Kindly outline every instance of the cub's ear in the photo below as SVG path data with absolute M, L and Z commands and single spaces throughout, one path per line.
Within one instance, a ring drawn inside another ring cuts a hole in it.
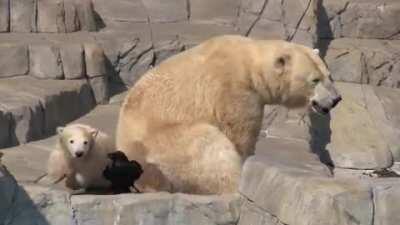
M 274 66 L 276 70 L 279 75 L 283 75 L 284 72 L 288 70 L 291 63 L 291 56 L 288 54 L 285 54 L 281 55 L 277 58 L 276 59 L 274 63 Z
M 64 130 L 64 127 L 58 127 L 56 128 L 57 134 L 62 134 Z
M 314 50 L 313 48 L 313 52 L 315 55 L 319 55 L 320 54 L 320 50 L 316 48 Z
M 96 138 L 99 132 L 99 130 L 93 129 L 90 131 L 90 133 L 94 140 Z

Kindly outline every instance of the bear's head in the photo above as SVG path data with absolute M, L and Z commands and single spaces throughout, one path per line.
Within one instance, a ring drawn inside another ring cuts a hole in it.
M 88 155 L 91 149 L 94 144 L 95 139 L 98 133 L 98 130 L 87 126 L 70 125 L 65 127 L 58 127 L 57 130 L 59 141 L 63 148 L 66 152 L 69 157 L 76 158 L 85 158 L 86 155 Z
M 280 104 L 290 108 L 297 108 L 309 106 L 315 111 L 322 114 L 326 114 L 341 101 L 341 97 L 334 85 L 334 83 L 325 64 L 319 56 L 319 50 L 296 44 L 282 41 L 283 42 L 268 42 L 268 48 L 264 49 L 267 53 L 263 55 L 264 59 L 262 63 L 261 77 L 264 84 L 264 95 L 269 99 L 272 104 Z

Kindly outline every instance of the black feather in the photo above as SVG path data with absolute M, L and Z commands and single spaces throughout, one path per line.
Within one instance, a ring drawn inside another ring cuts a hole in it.
M 111 165 L 106 167 L 103 173 L 104 177 L 111 182 L 112 186 L 111 186 L 114 193 L 118 194 L 119 193 L 123 193 L 130 192 L 130 187 L 134 187 L 136 189 L 134 186 L 135 181 L 140 178 L 141 174 L 143 173 L 143 169 L 141 165 L 135 160 L 129 161 L 125 154 L 121 151 L 117 151 L 108 154 L 108 156 L 112 161 Z

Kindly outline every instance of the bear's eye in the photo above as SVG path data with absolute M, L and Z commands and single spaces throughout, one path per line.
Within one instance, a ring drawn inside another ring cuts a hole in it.
M 88 144 L 88 141 L 85 141 L 83 142 L 85 146 L 86 145 Z
M 74 143 L 74 140 L 72 140 L 68 141 L 72 144 Z

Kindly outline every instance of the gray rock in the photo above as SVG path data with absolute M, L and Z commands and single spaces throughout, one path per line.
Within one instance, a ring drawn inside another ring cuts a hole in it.
M 63 68 L 65 79 L 79 79 L 84 77 L 85 69 L 84 53 L 83 48 L 81 44 L 63 44 L 60 48 L 60 52 Z
M 35 77 L 43 79 L 62 79 L 63 77 L 62 63 L 61 60 L 59 50 L 57 47 L 49 45 L 30 45 L 29 49 L 30 53 L 30 74 Z
M 22 78 L 3 79 L 0 83 L 0 90 L 1 94 L 0 101 L 1 106 L 0 110 L 9 115 L 11 126 L 9 131 L 10 145 L 15 145 L 42 138 L 44 135 L 53 134 L 57 126 L 65 124 L 88 112 L 93 108 L 95 104 L 90 86 L 83 80 L 55 81 L 57 80 L 39 80 L 28 77 L 20 77 Z
M 330 178 L 329 172 L 319 163 L 317 158 L 311 157 L 312 153 L 307 151 L 307 147 L 299 142 L 288 145 L 286 141 L 278 139 L 275 143 L 271 143 L 271 139 L 267 139 L 265 144 L 258 144 L 256 154 L 245 162 L 242 174 L 242 180 L 240 186 L 240 192 L 262 210 L 267 212 L 277 218 L 284 224 L 296 224 L 300 225 L 305 224 L 333 224 L 371 224 L 373 208 L 371 192 L 367 185 L 358 181 L 354 181 L 335 179 Z
M 288 1 L 272 0 L 267 2 L 257 1 L 250 4 L 245 1 L 242 7 L 242 13 L 239 18 L 238 28 L 242 34 L 246 34 L 252 37 L 268 39 L 285 39 L 312 47 L 316 43 L 317 37 L 316 33 L 317 29 L 317 22 L 315 12 L 317 8 L 317 0 L 300 0 Z
M 35 32 L 36 30 L 36 7 L 35 0 L 11 0 L 10 3 L 11 14 L 10 15 L 10 31 L 13 32 Z
M 79 31 L 81 26 L 80 27 L 80 22 L 78 12 L 78 6 L 75 2 L 71 1 L 64 1 L 64 16 L 65 28 L 65 32 L 69 33 L 77 31 Z
M 98 11 L 100 15 L 105 21 L 107 27 L 112 25 L 111 21 L 120 22 L 138 22 L 142 23 L 144 22 L 148 22 L 148 18 L 147 11 L 144 5 L 148 1 L 135 0 L 125 1 L 121 1 L 115 2 L 117 1 L 100 0 L 96 0 L 96 11 Z M 168 13 L 167 11 L 162 13 Z
M 399 211 L 400 207 L 399 202 L 400 204 L 400 184 L 397 179 L 392 179 L 392 180 L 380 182 L 380 184 L 376 184 L 373 189 L 375 209 L 375 218 L 374 223 L 381 225 L 396 225 L 400 219 Z
M 238 217 L 238 212 L 240 205 L 238 196 L 198 196 L 174 195 L 163 193 L 155 194 L 127 195 L 109 196 L 72 196 L 72 207 L 76 212 L 75 217 L 79 224 L 85 225 L 88 224 L 116 224 L 120 225 L 125 224 L 150 224 L 154 225 L 161 224 L 173 225 L 210 224 L 220 224 L 225 225 L 236 224 Z
M 37 0 L 37 28 L 38 32 L 53 33 L 64 33 L 66 32 L 64 16 L 65 16 L 64 11 L 64 0 Z
M 190 0 L 190 21 L 197 23 L 207 23 L 224 25 L 228 25 L 232 26 L 236 24 L 238 12 L 239 12 L 240 0 L 221 0 L 217 1 L 209 0 Z
M 9 113 L 6 113 L 2 111 L 0 111 L 0 124 L 2 124 L 2 126 L 0 128 L 0 148 L 9 147 L 7 146 L 11 145 L 10 140 L 11 120 L 11 117 Z
M 331 160 L 336 167 L 344 168 L 363 169 L 372 169 L 387 168 L 391 166 L 393 162 L 392 154 L 384 135 L 379 130 L 379 128 L 372 117 L 366 106 L 367 104 L 362 87 L 359 85 L 340 83 L 335 83 L 343 97 L 343 101 L 331 112 L 331 117 L 325 117 L 315 116 L 313 120 L 313 131 L 314 141 L 319 143 L 317 148 L 321 151 L 328 151 Z M 363 132 L 353 132 L 361 129 Z M 378 104 L 373 107 L 379 107 Z
M 187 20 L 189 15 L 188 8 L 189 10 L 188 1 L 186 0 L 171 0 L 167 2 L 162 0 L 145 0 L 147 1 L 143 1 L 143 3 L 147 9 L 148 12 L 150 17 L 150 21 L 153 22 L 175 22 Z
M 324 38 L 332 38 L 345 37 L 360 38 L 383 39 L 400 39 L 400 19 L 398 15 L 400 12 L 400 4 L 396 1 L 391 1 L 359 0 L 355 1 L 343 0 L 323 0 L 323 7 L 319 12 L 321 20 L 320 27 L 320 36 Z
M 89 78 L 89 83 L 91 87 L 97 104 L 103 104 L 108 103 L 109 97 L 108 81 L 107 76 L 101 76 L 99 77 L 95 77 Z
M 259 207 L 252 203 L 248 201 L 247 201 L 241 206 L 240 218 L 238 222 L 238 225 L 283 225 L 277 218 L 272 216 L 268 212 L 261 209 Z
M 331 71 L 333 79 L 348 82 L 364 83 L 381 86 L 394 87 L 400 87 L 400 76 L 399 78 L 400 67 L 398 51 L 400 50 L 400 42 L 396 40 L 391 41 L 383 40 L 351 39 L 336 39 L 329 43 L 322 42 L 322 45 L 329 45 L 327 50 L 325 59 Z
M 152 48 L 152 44 L 147 42 L 142 42 L 137 39 L 132 41 L 125 44 L 120 51 L 119 56 L 118 68 L 120 72 L 120 77 L 124 84 L 131 86 L 150 68 L 154 60 L 154 52 Z
M 400 105 L 399 99 L 400 97 L 400 93 L 399 89 L 394 89 L 382 87 L 364 87 L 364 93 L 366 93 L 366 99 L 368 99 L 367 107 L 373 116 L 373 118 L 386 140 L 392 153 L 393 157 L 396 162 L 400 162 L 400 118 L 398 112 Z M 375 96 L 371 94 L 372 90 L 373 88 L 373 93 Z
M 29 69 L 28 50 L 27 46 L 21 45 L 14 45 L 2 44 L 4 45 L 0 45 L 0 78 L 3 77 L 7 77 L 19 75 L 25 75 L 28 73 Z
M 10 14 L 10 7 L 9 7 L 10 2 L 9 1 L 11 0 L 0 0 L 0 32 L 9 32 L 10 26 L 9 28 Z
M 9 93 L 9 89 L 0 88 L 1 97 L 0 98 L 1 105 L 1 109 L 5 112 L 10 114 L 11 118 L 10 119 L 11 126 L 7 133 L 10 139 L 9 142 L 12 145 L 21 144 L 26 143 L 35 139 L 42 137 L 43 135 L 42 129 L 44 121 L 44 116 L 38 99 L 31 96 L 27 96 L 20 92 L 18 94 L 10 92 Z
M 96 44 L 90 44 L 86 43 L 85 45 L 84 43 L 85 59 L 86 69 L 86 73 L 88 77 L 102 76 L 106 75 L 106 61 L 103 49 L 98 45 Z
M 155 63 L 153 64 L 157 65 L 166 59 L 170 57 L 179 53 L 184 50 L 184 45 L 177 39 L 173 40 L 171 40 L 158 43 L 157 42 L 154 46 L 154 51 Z
M 81 30 L 88 31 L 97 31 L 98 29 L 93 2 L 90 0 L 80 0 L 75 2 L 77 2 L 77 7 Z

